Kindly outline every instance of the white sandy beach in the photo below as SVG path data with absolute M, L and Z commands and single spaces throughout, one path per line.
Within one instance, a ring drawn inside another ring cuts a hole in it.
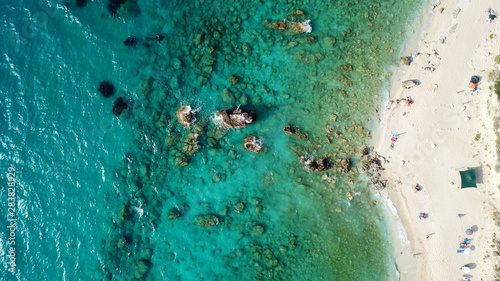
M 493 118 L 499 114 L 498 101 L 493 89 L 493 81 L 488 80 L 488 73 L 496 68 L 493 58 L 500 54 L 500 17 L 487 24 L 488 7 L 500 12 L 500 2 L 492 0 L 444 0 L 436 7 L 429 6 L 428 11 L 434 13 L 428 25 L 424 24 L 425 34 L 418 49 L 409 49 L 404 55 L 413 55 L 414 60 L 410 66 L 401 65 L 391 88 L 390 101 L 411 96 L 415 103 L 410 107 L 403 103 L 389 103 L 376 138 L 375 151 L 388 160 L 384 165 L 383 177 L 388 180 L 387 189 L 389 197 L 396 207 L 411 245 L 406 248 L 396 248 L 397 265 L 401 275 L 401 280 L 459 280 L 465 274 L 459 268 L 467 263 L 471 265 L 470 280 L 495 280 L 495 265 L 500 259 L 492 253 L 497 249 L 492 248 L 494 233 L 498 231 L 493 219 L 493 214 L 499 205 L 499 192 L 500 175 L 494 170 L 498 162 Z M 478 188 L 459 189 L 461 182 L 459 172 L 470 168 L 478 168 Z M 460 243 L 466 237 L 470 238 L 472 252 L 467 255 L 458 252 Z M 481 77 L 478 90 L 473 92 L 467 87 L 472 75 Z M 410 89 L 403 89 L 401 82 L 409 79 L 421 81 L 419 85 Z M 393 133 L 400 135 L 392 150 L 390 138 Z M 467 237 L 465 230 L 477 225 L 477 231 Z M 428 219 L 418 219 L 421 211 L 429 214 Z M 424 188 L 417 192 L 412 188 L 417 182 Z M 465 214 L 460 219 L 457 214 Z M 474 140 L 479 133 L 479 140 Z

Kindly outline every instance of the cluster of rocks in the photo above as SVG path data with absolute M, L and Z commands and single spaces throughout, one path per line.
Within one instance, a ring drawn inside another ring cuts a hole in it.
M 340 70 L 348 72 L 355 70 L 354 69 L 352 65 L 343 65 L 339 67 L 339 71 Z
M 350 171 L 350 167 L 351 163 L 350 159 L 337 159 L 337 164 L 338 166 L 337 171 L 340 173 L 345 174 L 349 172 Z
M 152 265 L 151 260 L 153 253 L 153 249 L 148 240 L 144 240 L 136 237 L 132 238 L 132 233 L 135 233 L 137 227 L 143 228 L 138 221 L 137 223 L 136 218 L 137 208 L 127 204 L 121 204 L 119 208 L 115 222 L 117 223 L 119 232 L 113 234 L 113 239 L 110 240 L 108 245 L 109 253 L 113 259 L 119 260 L 125 257 L 129 266 L 122 274 L 129 274 L 135 278 L 141 280 L 147 275 Z M 146 224 L 152 223 L 149 219 L 145 219 Z
M 283 129 L 283 132 L 294 136 L 298 138 L 299 139 L 305 139 L 309 137 L 309 133 L 305 132 L 305 133 L 300 130 L 301 129 L 287 124 Z
M 108 98 L 112 97 L 115 94 L 116 90 L 113 84 L 109 81 L 104 81 L 99 84 L 98 91 L 103 97 Z M 114 102 L 112 108 L 112 113 L 117 116 L 120 116 L 124 110 L 128 108 L 128 104 L 127 103 L 123 97 L 118 97 Z
M 319 172 L 325 171 L 331 169 L 333 166 L 330 159 L 325 158 L 321 158 L 316 160 L 312 159 L 308 159 L 305 157 L 301 156 L 300 158 L 299 156 L 299 162 L 304 163 L 309 170 Z
M 310 20 L 307 17 L 304 12 L 300 10 L 297 10 L 291 14 L 286 16 L 282 21 L 278 21 L 272 22 L 266 21 L 263 23 L 270 27 L 281 31 L 285 31 L 291 33 L 289 34 L 294 34 L 309 33 L 313 30 L 310 24 Z
M 376 153 L 371 154 L 373 155 L 367 155 L 366 159 L 363 161 L 362 165 L 362 169 L 366 174 L 370 180 L 378 189 L 382 189 L 386 187 L 387 183 L 387 180 L 383 180 L 380 171 L 384 171 L 382 160 L 384 160 L 381 156 Z

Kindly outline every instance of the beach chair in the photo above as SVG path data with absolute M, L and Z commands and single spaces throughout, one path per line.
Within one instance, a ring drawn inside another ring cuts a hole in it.
M 398 139 L 398 135 L 394 133 L 393 132 L 391 139 L 391 141 L 396 142 Z
M 464 253 L 464 250 L 457 250 L 457 253 Z

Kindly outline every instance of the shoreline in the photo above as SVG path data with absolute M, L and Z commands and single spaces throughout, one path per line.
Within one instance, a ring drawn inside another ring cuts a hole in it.
M 410 66 L 400 65 L 392 79 L 389 97 L 381 116 L 381 121 L 375 133 L 373 150 L 390 161 L 383 166 L 382 179 L 387 180 L 387 188 L 381 191 L 381 195 L 388 198 L 387 207 L 391 213 L 390 224 L 394 239 L 393 246 L 397 269 L 401 280 L 456 280 L 465 274 L 458 268 L 466 264 L 474 265 L 469 274 L 477 280 L 494 276 L 497 257 L 491 258 L 491 241 L 496 230 L 492 214 L 499 201 L 499 191 L 494 185 L 499 176 L 494 168 L 497 161 L 496 148 L 496 136 L 493 130 L 493 117 L 498 113 L 496 96 L 489 88 L 488 73 L 493 69 L 495 56 L 499 54 L 500 50 L 494 49 L 500 35 L 500 18 L 485 24 L 488 8 L 500 11 L 500 6 L 491 0 L 478 3 L 456 0 L 447 0 L 436 6 L 425 7 L 422 16 L 422 27 L 406 42 L 404 55 L 414 55 Z M 458 172 L 470 168 L 479 168 L 478 189 L 459 189 L 460 177 Z M 473 249 L 469 255 L 458 253 L 460 242 L 466 237 L 471 238 Z M 482 77 L 478 91 L 472 93 L 467 87 L 472 74 Z M 401 85 L 402 81 L 417 79 L 421 84 L 410 89 L 404 89 Z M 390 102 L 410 95 L 415 102 L 410 108 L 402 103 Z M 401 134 L 393 149 L 390 148 L 390 137 L 392 133 Z M 465 230 L 477 225 L 477 231 L 467 237 Z M 418 220 L 419 212 L 429 213 L 429 219 Z M 411 187 L 418 183 L 423 186 L 423 191 L 416 192 Z M 408 242 L 401 236 L 403 226 Z M 457 218 L 458 213 L 466 215 Z

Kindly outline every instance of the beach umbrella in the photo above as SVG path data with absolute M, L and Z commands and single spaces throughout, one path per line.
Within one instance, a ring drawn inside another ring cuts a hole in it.
M 471 249 L 469 248 L 468 248 L 464 250 L 464 254 L 467 255 L 471 253 Z
M 470 170 L 464 171 L 459 171 L 461 178 L 461 188 L 477 188 L 476 174 L 476 170 L 474 169 Z
M 466 235 L 472 235 L 473 233 L 472 229 L 468 229 L 465 231 Z
M 461 266 L 463 267 L 461 268 L 463 272 L 468 273 L 470 272 L 470 267 L 467 265 L 463 265 L 465 266 Z

